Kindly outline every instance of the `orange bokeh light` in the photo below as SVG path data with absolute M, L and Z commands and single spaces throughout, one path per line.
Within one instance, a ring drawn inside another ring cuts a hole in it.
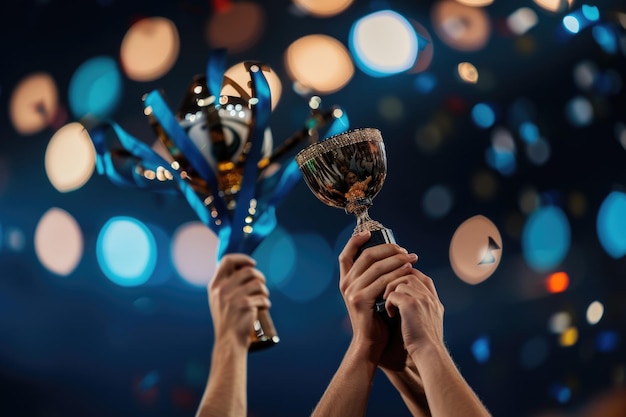
M 547 277 L 546 282 L 546 286 L 547 290 L 551 293 L 559 293 L 564 291 L 568 288 L 569 284 L 569 275 L 565 272 L 555 272 Z

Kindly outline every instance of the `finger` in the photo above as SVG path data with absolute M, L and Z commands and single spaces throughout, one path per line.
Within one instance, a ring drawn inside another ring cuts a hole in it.
M 408 262 L 401 264 L 403 256 L 399 255 L 396 260 L 398 261 L 392 265 L 399 265 L 399 266 L 388 271 L 381 275 L 377 273 L 373 274 L 369 277 L 364 276 L 363 278 L 353 284 L 353 290 L 357 289 L 363 291 L 366 298 L 374 300 L 385 292 L 385 288 L 392 282 L 406 275 L 411 269 L 412 265 Z M 367 283 L 367 286 L 362 284 Z M 374 269 L 373 267 L 369 269 Z
M 259 270 L 253 267 L 249 266 L 245 266 L 237 270 L 233 273 L 228 281 L 227 285 L 237 286 L 244 284 L 249 281 L 254 280 L 258 280 L 263 283 L 265 283 L 266 279 L 263 273 Z
M 247 298 L 248 302 L 248 306 L 255 308 L 262 309 L 268 309 L 271 307 L 271 303 L 270 299 L 266 296 L 261 294 L 256 294 L 258 295 L 252 295 Z
M 248 282 L 240 287 L 240 294 L 248 296 L 251 295 L 255 295 L 260 294 L 269 297 L 270 292 L 266 285 L 262 281 L 258 280 L 254 280 Z
M 430 277 L 420 271 L 416 269 L 414 270 L 418 273 L 416 275 L 424 284 L 430 293 L 434 295 L 437 298 L 439 298 L 434 282 Z
M 351 236 L 340 254 L 338 259 L 340 268 L 340 273 L 343 277 L 351 268 L 353 264 L 354 259 L 359 249 L 371 236 L 371 232 L 366 230 L 356 235 Z
M 246 266 L 250 266 L 254 267 L 256 265 L 256 261 L 251 257 L 245 254 L 239 253 L 231 253 L 233 254 L 228 254 L 222 257 L 219 263 L 213 280 L 220 280 L 225 278 L 229 276 L 234 272 L 239 269 Z
M 370 279 L 363 285 L 368 285 L 379 276 L 399 267 L 406 262 L 410 262 L 414 259 L 410 257 L 406 257 L 407 251 L 399 246 L 394 244 L 380 244 L 366 249 L 355 262 L 348 274 L 345 274 L 346 284 L 350 284 L 350 282 L 363 275 L 367 275 Z M 402 259 L 398 258 L 397 255 L 400 255 Z M 391 260 L 395 255 L 396 259 Z M 362 278 L 357 279 L 362 280 Z
M 390 317 L 394 317 L 400 310 L 402 305 L 408 301 L 410 301 L 410 296 L 406 295 L 406 294 L 394 291 L 388 295 L 385 301 L 385 308 Z

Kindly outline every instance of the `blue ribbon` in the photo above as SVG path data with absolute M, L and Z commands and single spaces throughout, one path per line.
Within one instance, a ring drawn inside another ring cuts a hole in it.
M 223 253 L 230 253 L 243 250 L 243 239 L 250 239 L 254 242 L 265 237 L 265 229 L 260 227 L 258 231 L 256 225 L 251 223 L 252 233 L 244 233 L 244 227 L 248 225 L 245 219 L 249 217 L 249 203 L 255 196 L 258 173 L 258 162 L 261 158 L 265 131 L 268 125 L 271 112 L 271 94 L 268 82 L 262 72 L 260 65 L 252 64 L 248 70 L 252 79 L 252 97 L 256 98 L 256 103 L 252 105 L 252 130 L 250 134 L 250 148 L 247 154 L 244 164 L 242 181 L 237 197 L 237 202 L 233 216 L 233 232 Z

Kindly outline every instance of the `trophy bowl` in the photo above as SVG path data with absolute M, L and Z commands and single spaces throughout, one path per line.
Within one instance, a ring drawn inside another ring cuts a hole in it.
M 311 145 L 296 154 L 296 160 L 305 182 L 314 195 L 321 201 L 331 207 L 342 208 L 348 213 L 356 216 L 357 220 L 353 235 L 366 230 L 371 231 L 371 237 L 359 250 L 357 257 L 367 248 L 384 243 L 396 243 L 392 231 L 370 217 L 368 211 L 372 205 L 374 197 L 379 193 L 386 177 L 387 163 L 385 148 L 381 132 L 374 128 L 361 128 L 347 131 Z M 376 306 L 376 311 L 384 312 L 384 301 L 380 300 Z

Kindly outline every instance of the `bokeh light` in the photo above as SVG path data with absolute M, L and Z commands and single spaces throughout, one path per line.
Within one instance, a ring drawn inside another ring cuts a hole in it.
M 490 341 L 489 336 L 481 336 L 474 341 L 471 346 L 471 350 L 475 360 L 480 364 L 486 363 L 489 359 L 491 354 Z
M 313 16 L 325 18 L 337 15 L 341 13 L 349 7 L 355 0 L 293 0 L 293 3 L 300 9 L 306 13 Z
M 604 314 L 604 305 L 599 301 L 592 301 L 587 308 L 586 313 L 586 317 L 587 321 L 590 325 L 594 325 L 598 323 L 602 318 Z
M 464 4 L 468 6 L 477 7 L 484 7 L 489 5 L 493 3 L 495 1 L 493 0 L 455 0 L 462 4 Z
M 507 24 L 512 33 L 518 35 L 522 35 L 526 33 L 538 23 L 538 17 L 536 13 L 531 8 L 523 7 L 518 9 L 509 15 L 507 19 Z
M 564 347 L 569 347 L 574 345 L 578 342 L 579 334 L 577 327 L 571 326 L 562 333 L 559 338 L 559 344 Z
M 473 106 L 471 112 L 472 118 L 474 122 L 478 127 L 486 129 L 492 127 L 496 120 L 496 115 L 494 110 L 490 104 L 486 103 L 478 103 Z
M 326 35 L 309 35 L 300 38 L 290 44 L 285 53 L 285 67 L 291 79 L 299 84 L 301 88 L 309 89 L 320 94 L 328 94 L 338 91 L 348 83 L 354 74 L 354 66 L 349 52 L 343 44 L 334 38 Z
M 566 272 L 560 271 L 559 272 L 555 272 L 551 274 L 547 277 L 545 282 L 546 288 L 550 293 L 557 293 L 564 292 L 569 286 L 570 281 L 569 276 Z
M 445 44 L 454 49 L 461 51 L 474 51 L 482 49 L 487 43 L 491 34 L 491 26 L 489 15 L 481 8 L 468 6 L 456 1 L 448 0 L 442 0 L 433 4 L 431 11 L 431 18 L 435 31 L 439 37 Z
M 449 259 L 454 272 L 458 278 L 467 283 L 474 285 L 483 282 L 493 274 L 497 268 L 502 257 L 502 239 L 499 231 L 493 222 L 483 215 L 476 215 L 464 221 L 456 230 L 451 240 L 449 248 Z
M 240 97 L 246 100 L 252 97 L 252 91 L 250 83 L 251 76 L 244 61 L 228 68 L 224 74 L 225 81 L 220 94 L 235 97 Z M 276 72 L 266 65 L 262 65 L 261 70 L 268 83 L 271 95 L 271 106 L 272 110 L 277 106 L 280 100 L 283 88 L 282 83 Z M 227 79 L 234 81 L 234 87 Z M 245 94 L 242 94 L 241 88 Z
M 573 98 L 566 103 L 566 114 L 567 118 L 572 125 L 576 127 L 589 126 L 593 120 L 594 114 L 593 106 L 590 101 L 585 97 L 579 96 Z
M 454 201 L 452 193 L 448 187 L 441 185 L 434 185 L 425 192 L 422 199 L 422 207 L 424 212 L 428 217 L 435 218 L 444 218 L 450 211 Z
M 150 17 L 141 19 L 133 24 L 126 33 L 122 41 L 120 51 L 120 61 L 125 74 L 131 79 L 137 81 L 150 81 L 158 79 L 168 72 L 176 62 L 179 53 L 180 43 L 178 31 L 174 23 L 169 19 L 162 17 Z
M 571 235 L 570 227 L 567 217 L 559 207 L 554 206 L 540 207 L 532 213 L 525 223 L 522 235 L 522 249 L 523 255 L 528 265 L 533 269 L 539 272 L 543 272 L 551 269 L 559 265 L 563 260 L 569 251 Z
M 106 56 L 99 56 L 88 60 L 78 67 L 72 76 L 69 86 L 69 99 L 71 112 L 75 118 L 80 119 L 86 116 L 95 119 L 101 120 L 112 116 L 120 102 L 123 88 L 121 75 L 115 60 Z
M 256 3 L 248 1 L 229 2 L 226 6 L 219 8 L 212 13 L 207 24 L 207 40 L 210 46 L 214 48 L 227 48 L 229 52 L 234 54 L 245 51 L 255 45 L 261 39 L 265 29 L 267 17 L 262 6 Z
M 404 106 L 403 102 L 398 97 L 394 96 L 384 96 L 378 101 L 377 106 L 378 112 L 382 117 L 385 120 L 392 123 L 399 122 L 403 120 L 405 115 Z
M 11 121 L 16 131 L 21 134 L 28 135 L 35 134 L 50 125 L 59 110 L 58 95 L 57 87 L 53 78 L 48 73 L 33 73 L 21 79 L 13 90 L 10 100 L 10 109 L 9 109 Z
M 626 213 L 626 193 L 619 191 L 613 191 L 604 199 L 597 214 L 596 225 L 596 229 L 599 240 L 602 246 L 608 255 L 616 259 L 626 255 L 626 216 L 623 214 Z
M 154 270 L 156 263 L 157 248 L 153 235 L 147 226 L 138 220 L 130 217 L 119 216 L 111 218 L 99 231 L 96 246 L 96 253 L 99 266 L 107 278 L 114 283 L 123 287 L 130 287 L 142 285 L 148 281 Z
M 215 233 L 202 223 L 198 221 L 193 221 L 181 225 L 177 228 L 172 237 L 171 246 L 171 258 L 174 266 L 177 272 L 184 281 L 194 286 L 203 287 L 207 286 L 216 269 L 219 240 Z
M 561 311 L 553 314 L 549 319 L 548 328 L 552 333 L 559 334 L 563 333 L 566 329 L 570 327 L 572 323 L 572 317 L 570 313 L 565 311 Z
M 457 67 L 457 74 L 461 81 L 471 84 L 475 84 L 478 82 L 479 76 L 477 68 L 472 64 L 468 62 L 460 62 Z
M 334 257 L 332 249 L 326 240 L 318 234 L 299 234 L 291 236 L 295 245 L 297 257 L 296 266 L 290 277 L 276 287 L 281 293 L 293 301 L 302 303 L 312 301 L 324 292 L 334 277 L 336 261 Z
M 349 46 L 355 62 L 360 69 L 367 74 L 374 77 L 381 77 L 403 72 L 411 68 L 415 62 L 418 52 L 418 43 L 416 33 L 412 26 L 402 15 L 390 10 L 383 10 L 368 15 L 356 21 L 350 29 Z
M 542 138 L 540 138 L 531 143 L 526 146 L 526 155 L 529 161 L 535 165 L 544 165 L 550 159 L 551 153 L 551 149 L 550 145 L 548 141 Z
M 417 59 L 409 72 L 412 73 L 418 73 L 424 71 L 429 68 L 432 62 L 434 54 L 434 47 L 432 37 L 427 29 L 422 25 L 414 20 L 410 20 L 411 25 L 412 24 L 417 35 L 418 51 Z
M 64 210 L 59 208 L 53 207 L 46 212 L 40 219 L 36 227 L 34 239 L 34 247 L 38 258 L 42 265 L 52 272 L 58 275 L 66 276 L 72 273 L 79 263 L 82 257 L 84 249 L 84 241 L 82 232 L 78 223 L 71 214 Z
M 267 288 L 274 288 L 280 286 L 293 276 L 295 272 L 297 256 L 295 243 L 290 233 L 284 228 L 277 226 L 271 234 L 261 242 L 258 248 L 254 251 L 253 255 L 257 262 L 257 268 L 263 272 L 266 278 Z
M 535 4 L 547 11 L 556 13 L 565 11 L 570 8 L 574 1 L 575 0 L 533 0 Z
M 611 352 L 615 351 L 618 347 L 621 341 L 620 335 L 617 331 L 611 330 L 603 330 L 596 335 L 595 344 L 596 349 L 600 352 L 604 353 Z
M 96 155 L 93 143 L 87 131 L 81 123 L 72 122 L 59 129 L 51 138 L 45 151 L 45 170 L 51 184 L 60 192 L 69 192 L 80 188 L 90 179 L 94 171 Z

